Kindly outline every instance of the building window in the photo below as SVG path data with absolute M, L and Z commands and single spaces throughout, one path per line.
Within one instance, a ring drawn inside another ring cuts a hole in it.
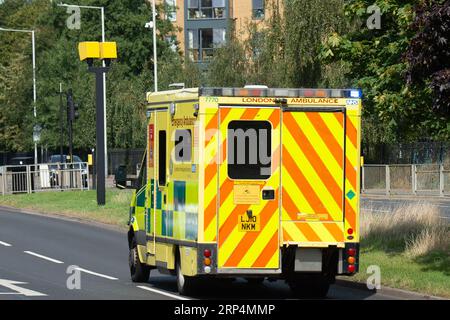
M 265 0 L 252 0 L 252 11 L 253 19 L 264 19 L 265 14 L 264 1 Z
M 207 28 L 203 29 L 192 29 L 188 30 L 188 50 L 190 59 L 197 62 L 206 61 L 210 60 L 212 58 L 214 51 L 224 45 L 226 40 L 226 29 L 218 28 Z
M 188 0 L 188 19 L 221 19 L 225 18 L 225 0 Z
M 177 52 L 178 47 L 177 46 L 177 41 L 176 36 L 170 35 L 172 36 L 166 36 L 165 39 L 166 43 L 168 44 L 170 48 L 173 52 Z
M 165 0 L 165 7 L 167 21 L 168 20 L 172 22 L 176 22 L 176 0 Z

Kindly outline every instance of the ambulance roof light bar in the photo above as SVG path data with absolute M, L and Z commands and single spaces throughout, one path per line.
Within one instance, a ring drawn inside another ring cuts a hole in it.
M 244 88 L 224 88 L 204 87 L 199 89 L 200 96 L 213 96 L 236 97 L 272 97 L 295 98 L 299 97 L 314 98 L 337 98 L 362 99 L 362 91 L 358 89 L 294 89 L 272 88 L 268 88 L 264 86 L 247 86 Z

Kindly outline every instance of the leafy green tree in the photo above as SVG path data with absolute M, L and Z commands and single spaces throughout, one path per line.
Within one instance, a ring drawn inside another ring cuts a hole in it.
M 367 10 L 374 2 L 367 0 L 350 0 L 345 3 L 345 14 L 349 21 L 359 27 L 348 33 L 333 32 L 328 38 L 323 48 L 321 56 L 324 61 L 345 62 L 350 66 L 344 75 L 351 80 L 351 85 L 362 88 L 364 96 L 363 127 L 363 141 L 367 143 L 415 141 L 425 137 L 432 137 L 439 138 L 446 137 L 442 130 L 444 126 L 443 119 L 432 112 L 431 90 L 423 86 L 412 87 L 407 84 L 405 71 L 409 67 L 404 56 L 416 31 L 411 27 L 414 17 L 414 11 L 417 1 L 391 0 L 383 0 L 375 1 L 381 12 L 381 29 L 369 29 L 366 25 L 366 20 L 371 17 Z
M 343 73 L 332 71 L 343 66 L 335 63 L 326 64 L 321 61 L 320 54 L 323 40 L 328 33 L 345 29 L 342 6 L 344 0 L 320 0 L 316 1 L 300 0 L 286 0 L 281 7 L 277 1 L 270 1 L 267 11 L 268 16 L 264 22 L 259 24 L 250 22 L 247 26 L 248 39 L 239 42 L 232 27 L 225 46 L 217 51 L 212 62 L 209 67 L 208 78 L 208 85 L 240 86 L 244 84 L 255 83 L 265 84 L 272 87 L 314 87 L 324 83 L 340 83 L 344 81 L 343 77 L 337 77 Z
M 411 41 L 406 55 L 406 59 L 408 63 L 407 80 L 414 88 L 426 86 L 432 91 L 433 103 L 432 107 L 436 114 L 442 117 L 442 122 L 447 121 L 447 126 L 446 131 L 450 133 L 450 1 L 439 3 L 439 1 L 425 1 L 416 8 L 416 15 L 412 27 L 416 34 Z
M 213 60 L 211 62 L 208 66 L 207 75 L 206 75 L 209 86 L 244 86 L 246 83 L 248 62 L 246 60 L 246 54 L 244 45 L 236 38 L 234 27 L 231 23 L 226 38 L 226 45 L 220 48 L 216 49 Z
M 73 30 L 67 27 L 66 21 L 70 15 L 66 12 L 66 8 L 56 7 L 56 1 L 40 0 L 29 1 L 23 0 L 5 0 L 0 6 L 0 26 L 31 29 L 36 29 L 37 75 L 38 103 L 37 107 L 38 121 L 43 127 L 41 143 L 54 150 L 59 149 L 60 139 L 60 108 L 59 87 L 62 82 L 64 92 L 72 87 L 75 100 L 80 106 L 80 117 L 74 124 L 74 148 L 90 148 L 95 146 L 95 117 L 94 76 L 87 71 L 87 66 L 78 59 L 77 44 L 82 41 L 101 41 L 100 10 L 81 9 L 81 29 Z M 79 4 L 105 7 L 106 37 L 107 41 L 116 41 L 118 46 L 118 59 L 113 63 L 111 71 L 107 76 L 107 117 L 108 147 L 113 148 L 145 147 L 145 92 L 153 90 L 153 41 L 151 31 L 143 27 L 152 18 L 150 2 L 139 0 L 80 0 Z M 0 32 L 0 150 L 17 151 L 32 150 L 32 128 L 35 122 L 32 112 L 31 43 L 28 35 L 15 34 Z M 173 52 L 165 38 L 175 31 L 170 22 L 162 19 L 164 6 L 158 6 L 158 52 L 160 89 L 167 89 L 170 83 L 175 82 L 200 83 L 198 71 L 190 63 L 185 67 L 179 52 Z M 63 97 L 64 113 L 67 99 Z M 65 131 L 64 139 L 67 146 L 67 135 Z

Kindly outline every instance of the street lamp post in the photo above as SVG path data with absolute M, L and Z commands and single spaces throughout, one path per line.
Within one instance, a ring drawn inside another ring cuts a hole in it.
M 36 65 L 35 44 L 35 31 L 33 30 L 28 30 L 12 29 L 4 28 L 0 27 L 0 31 L 12 32 L 27 33 L 31 33 L 32 39 L 32 58 L 33 80 L 33 113 L 35 120 L 37 117 L 36 103 L 37 99 L 36 80 Z M 34 155 L 35 165 L 37 165 L 38 161 L 37 143 L 38 142 L 34 141 Z
M 103 135 L 104 143 L 104 148 L 105 170 L 105 175 L 107 175 L 108 166 L 107 164 L 108 160 L 107 153 L 107 132 L 106 127 L 107 129 L 106 120 L 106 73 L 103 73 L 103 105 L 104 103 L 103 109 L 104 123 L 105 123 Z M 95 9 L 101 11 L 101 20 L 102 38 L 102 42 L 105 42 L 105 12 L 104 7 L 95 6 L 77 5 L 73 5 L 64 3 L 60 3 L 56 6 L 63 7 L 76 7 L 86 9 Z M 105 67 L 105 63 L 103 60 L 102 65 L 103 69 Z
M 154 91 L 158 93 L 158 78 L 157 57 L 157 52 L 156 31 L 156 9 L 155 0 L 152 0 L 152 21 L 150 22 L 145 24 L 146 29 L 147 28 L 152 28 L 153 30 L 153 51 L 154 71 Z

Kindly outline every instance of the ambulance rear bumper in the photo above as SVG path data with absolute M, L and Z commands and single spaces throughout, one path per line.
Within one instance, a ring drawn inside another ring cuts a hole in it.
M 282 278 L 289 274 L 312 273 L 332 273 L 336 275 L 355 275 L 359 270 L 359 243 L 347 243 L 331 244 L 317 243 L 297 244 L 280 247 L 280 268 L 276 269 L 246 268 L 219 268 L 217 264 L 217 246 L 214 244 L 199 244 L 198 250 L 197 267 L 197 275 L 221 277 L 244 276 L 253 276 L 257 277 L 265 276 L 277 278 Z M 202 253 L 206 250 L 209 250 L 211 263 L 209 266 L 204 265 L 204 257 Z M 354 250 L 353 259 L 354 269 L 349 269 L 349 249 Z

